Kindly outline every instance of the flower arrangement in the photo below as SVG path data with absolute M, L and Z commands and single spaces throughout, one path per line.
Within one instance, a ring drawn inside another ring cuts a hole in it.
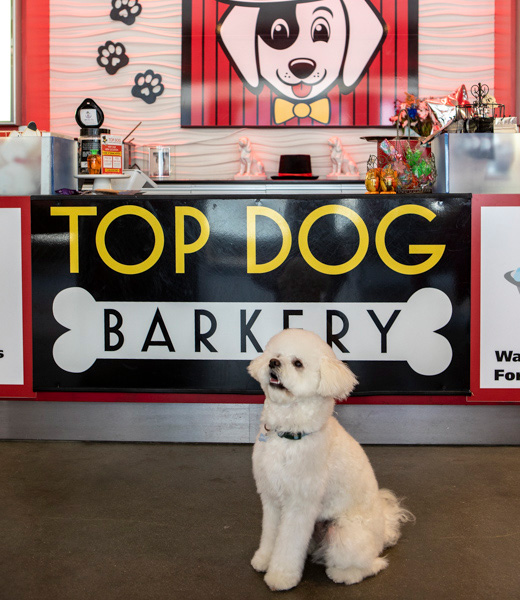
M 401 127 L 404 130 L 409 127 L 422 137 L 426 137 L 430 135 L 437 121 L 431 110 L 427 99 L 420 99 L 413 95 L 406 92 L 406 100 L 403 102 L 399 100 L 396 101 L 396 111 L 394 116 L 390 117 L 390 121 L 396 124 L 397 127 Z

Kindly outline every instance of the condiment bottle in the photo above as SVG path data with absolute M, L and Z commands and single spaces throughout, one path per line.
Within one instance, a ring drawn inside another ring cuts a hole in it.
M 101 158 L 98 153 L 98 149 L 92 149 L 91 154 L 87 157 L 88 171 L 89 174 L 101 174 Z

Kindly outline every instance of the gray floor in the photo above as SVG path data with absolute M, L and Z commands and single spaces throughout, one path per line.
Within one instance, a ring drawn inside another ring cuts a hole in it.
M 520 447 L 450 447 L 374 446 L 366 448 L 381 484 L 407 498 L 406 505 L 417 515 L 416 525 L 406 525 L 400 543 L 388 552 L 390 564 L 385 572 L 354 586 L 337 585 L 328 580 L 322 567 L 309 564 L 298 588 L 281 594 L 272 593 L 248 564 L 259 538 L 261 511 L 250 469 L 250 445 L 209 445 L 40 442 L 0 442 L 0 600 L 131 600 L 194 599 L 251 600 L 272 598 L 330 600 L 520 599 Z

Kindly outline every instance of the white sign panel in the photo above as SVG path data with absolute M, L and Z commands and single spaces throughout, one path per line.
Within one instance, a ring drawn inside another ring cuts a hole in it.
M 97 302 L 89 292 L 80 287 L 71 287 L 59 293 L 52 306 L 55 319 L 69 330 L 59 337 L 53 348 L 54 360 L 63 370 L 75 373 L 84 372 L 99 358 L 125 359 L 167 359 L 179 351 L 186 360 L 235 360 L 256 358 L 270 337 L 277 333 L 282 311 L 291 304 L 267 303 L 189 303 Z M 452 305 L 446 293 L 433 288 L 425 288 L 414 293 L 406 303 L 296 303 L 290 326 L 312 329 L 325 339 L 328 313 L 338 317 L 348 331 L 348 350 L 338 341 L 338 355 L 344 360 L 406 361 L 415 372 L 428 376 L 440 374 L 449 366 L 452 358 L 452 345 L 438 330 L 448 323 L 452 315 Z
M 520 389 L 520 207 L 501 206 L 503 207 L 482 207 L 481 220 L 481 323 L 480 388 Z
M 24 384 L 23 373 L 23 323 L 22 300 L 22 268 L 21 245 L 21 208 L 0 208 L 0 385 L 20 385 Z

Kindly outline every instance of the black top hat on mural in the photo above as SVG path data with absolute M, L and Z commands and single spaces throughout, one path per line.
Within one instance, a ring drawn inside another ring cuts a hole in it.
M 317 179 L 318 176 L 312 174 L 311 161 L 310 155 L 300 154 L 293 154 L 289 155 L 281 155 L 279 162 L 279 172 L 277 176 L 272 176 L 272 179 L 284 179 L 288 180 L 301 179 Z

